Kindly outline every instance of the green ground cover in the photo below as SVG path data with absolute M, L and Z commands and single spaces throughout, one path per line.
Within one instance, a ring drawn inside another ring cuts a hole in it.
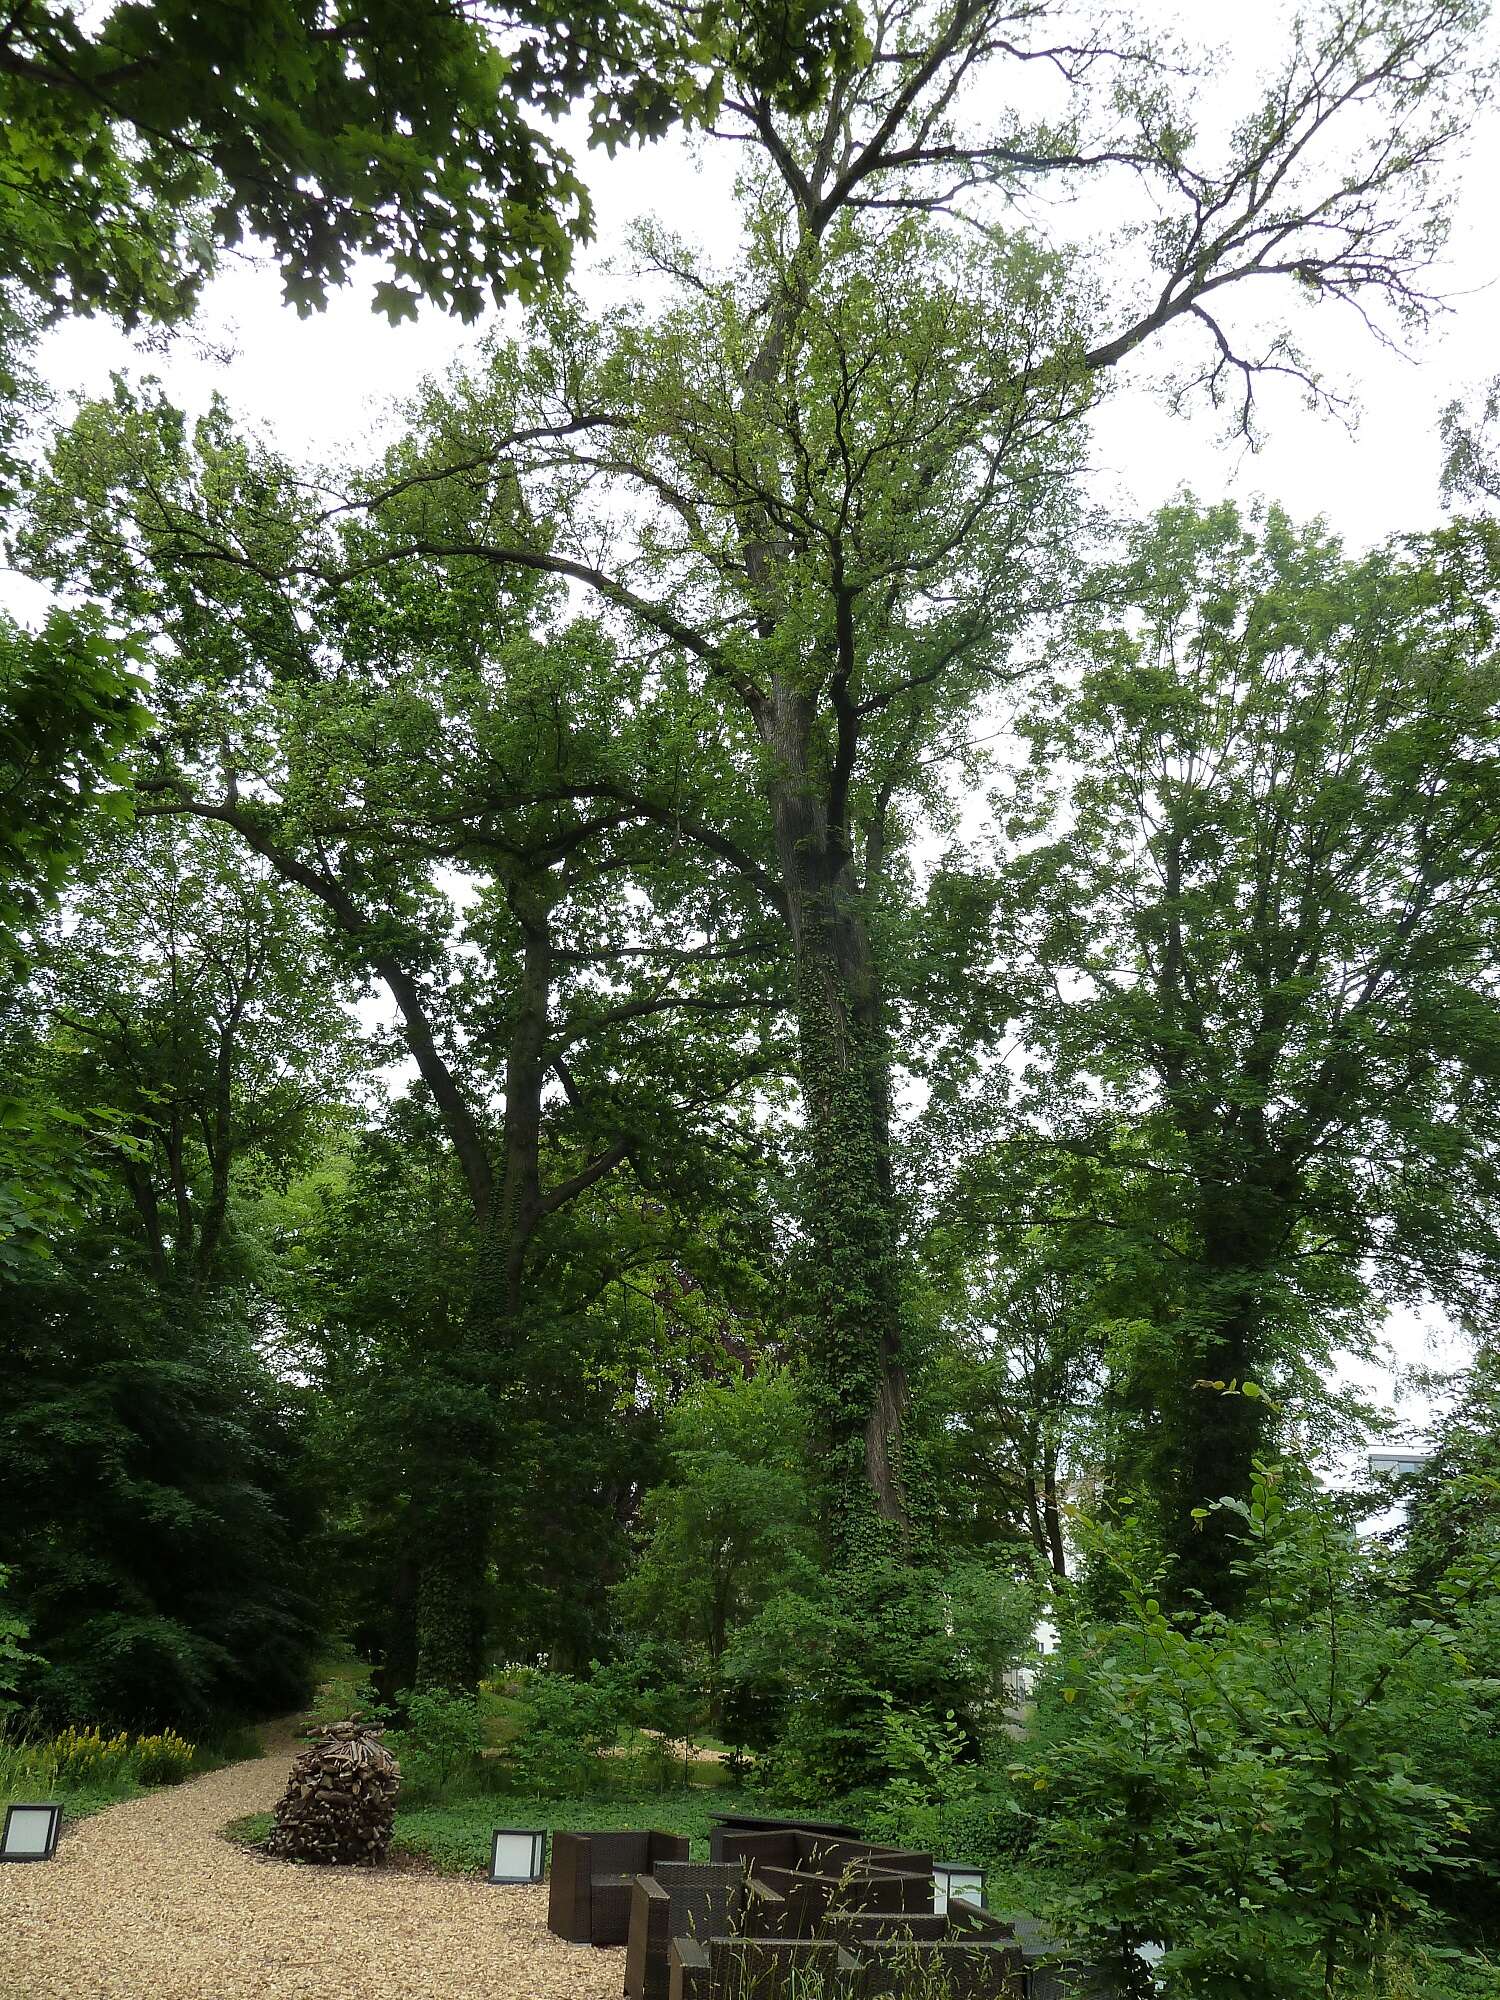
M 160 1739 L 122 1736 L 105 1740 L 93 1755 L 79 1755 L 76 1731 L 44 1741 L 0 1741 L 0 1809 L 14 1801 L 56 1801 L 63 1806 L 64 1826 L 160 1786 L 264 1754 L 258 1736 L 247 1728 L 222 1732 L 211 1741 L 186 1746 L 187 1756 L 163 1758 L 158 1749 Z
M 746 1811 L 771 1810 L 724 1789 L 693 1786 L 676 1791 L 643 1793 L 612 1790 L 601 1794 L 545 1798 L 510 1792 L 489 1792 L 421 1805 L 397 1813 L 392 1844 L 393 1852 L 428 1858 L 441 1872 L 458 1875 L 488 1870 L 492 1834 L 498 1826 L 543 1827 L 550 1831 L 649 1828 L 686 1835 L 691 1840 L 693 1858 L 706 1858 L 712 1814 L 742 1805 Z M 225 1827 L 224 1836 L 239 1845 L 258 1847 L 270 1833 L 272 1817 L 268 1812 L 244 1816 Z

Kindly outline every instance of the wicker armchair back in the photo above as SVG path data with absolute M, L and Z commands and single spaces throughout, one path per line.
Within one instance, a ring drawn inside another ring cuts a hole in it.
M 975 1905 L 955 1902 L 943 1913 L 912 1911 L 829 1910 L 824 1921 L 824 1934 L 833 1937 L 858 1954 L 865 1941 L 904 1940 L 991 1942 L 1013 1942 L 1016 1936 L 1012 1924 Z
M 650 1872 L 658 1863 L 687 1859 L 690 1845 L 685 1837 L 652 1830 L 581 1833 L 558 1832 L 553 1835 L 548 1907 L 548 1930 L 569 1941 L 602 1946 L 623 1945 L 628 1938 L 632 1884 L 637 1873 Z
M 741 1865 L 675 1861 L 659 1864 L 654 1873 L 637 1875 L 632 1886 L 624 1989 L 626 2000 L 667 2000 L 669 1984 L 669 1944 L 674 1936 L 703 1940 L 737 1930 L 745 1899 L 745 1871 Z
M 854 1870 L 843 1875 L 816 1875 L 803 1870 L 767 1868 L 755 1878 L 785 1898 L 785 1935 L 805 1938 L 820 1935 L 832 1911 L 882 1912 L 889 1915 L 924 1914 L 932 1910 L 932 1878 Z
M 946 2000 L 1024 2000 L 1027 1988 L 1022 1951 L 1014 1942 L 979 1943 L 951 1940 L 862 1940 L 856 1949 L 864 1969 L 863 2000 L 908 2000 L 914 1993 L 937 1992 Z
M 876 1868 L 884 1872 L 909 1873 L 933 1878 L 934 1862 L 931 1852 L 900 1849 L 862 1841 L 815 1837 L 809 1847 L 807 1865 L 812 1873 L 837 1874 L 861 1867 Z
M 802 1831 L 829 1837 L 858 1838 L 859 1827 L 845 1823 L 814 1818 L 759 1815 L 723 1812 L 712 1815 L 715 1823 L 710 1835 L 710 1859 L 717 1860 L 732 1858 L 721 1853 L 717 1844 L 722 1834 L 741 1831 Z
M 862 2000 L 865 1972 L 860 1963 L 832 1940 L 715 1939 L 709 1942 L 708 2000 L 814 2000 Z

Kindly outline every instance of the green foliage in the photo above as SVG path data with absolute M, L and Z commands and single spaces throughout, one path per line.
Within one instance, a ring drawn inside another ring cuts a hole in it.
M 137 1776 L 131 1738 L 127 1732 L 116 1732 L 107 1736 L 96 1727 L 84 1728 L 71 1726 L 52 1738 L 46 1747 L 51 1757 L 56 1778 L 60 1784 L 84 1789 L 107 1790 L 113 1785 L 128 1786 Z
M 196 1747 L 184 1739 L 176 1731 L 167 1730 L 137 1737 L 131 1747 L 138 1781 L 147 1787 L 181 1783 L 196 1767 Z
M 177 1784 L 213 1759 L 172 1729 L 143 1735 L 72 1725 L 50 1737 L 29 1737 L 13 1734 L 0 1738 L 0 1801 L 29 1796 L 59 1796 L 71 1816 L 99 1809 L 102 1805 L 131 1796 L 142 1788 Z
M 502 43 L 484 20 L 429 0 L 325 9 L 297 0 L 206 13 L 182 0 L 116 6 L 90 15 L 47 0 L 18 13 L 3 30 L 3 275 L 34 297 L 49 316 L 107 310 L 126 320 L 176 320 L 190 311 L 220 246 L 255 236 L 273 249 L 289 300 L 307 312 L 363 253 L 387 265 L 374 302 L 395 322 L 427 296 L 472 320 L 486 300 L 558 280 L 573 241 L 590 233 L 592 208 L 567 152 L 545 127 L 580 97 L 589 103 L 592 137 L 604 143 L 659 132 L 681 115 L 701 115 L 721 65 L 735 60 L 772 93 L 805 99 L 832 51 L 847 47 L 852 28 L 841 7 L 812 4 L 725 24 L 714 8 L 678 15 L 646 5 L 607 13 L 560 12 L 545 0 L 527 0 L 511 18 L 514 33 Z
M 226 1824 L 220 1831 L 221 1837 L 235 1845 L 255 1849 L 261 1848 L 269 1837 L 274 1824 L 274 1815 L 270 1812 L 258 1812 L 240 1816 Z
M 396 1699 L 403 1725 L 388 1734 L 387 1744 L 401 1763 L 403 1791 L 416 1796 L 445 1796 L 473 1774 L 485 1744 L 485 1731 L 479 1703 L 475 1695 L 438 1688 L 403 1689 Z
M 1182 1995 L 1329 1995 L 1369 1976 L 1391 1932 L 1411 1927 L 1426 1911 L 1432 1873 L 1464 1866 L 1472 1812 L 1424 1768 L 1412 1728 L 1435 1705 L 1461 1715 L 1470 1703 L 1470 1677 L 1452 1617 L 1493 1590 L 1493 1572 L 1448 1577 L 1433 1600 L 1392 1601 L 1382 1563 L 1341 1519 L 1338 1503 L 1293 1469 L 1259 1466 L 1249 1506 L 1240 1505 L 1246 1610 L 1243 1619 L 1168 1617 L 1152 1574 L 1140 1572 L 1103 1529 L 1088 1529 L 1102 1559 L 1118 1559 L 1125 1615 L 1118 1625 L 1068 1629 L 1046 1693 L 1040 1735 L 1014 1772 L 1041 1817 L 1040 1845 L 1066 1877 L 1055 1912 L 1066 1931 L 1116 1968 L 1129 1991 L 1142 1983 L 1133 1948 L 1154 1940 L 1166 1947 L 1161 1972 Z
M 958 1192 L 975 1222 L 1023 1212 L 1046 1234 L 1063 1269 L 1088 1256 L 1118 1411 L 1116 1478 L 1156 1495 L 1177 1565 L 1171 1588 L 1223 1593 L 1235 1582 L 1220 1545 L 1226 1516 L 1195 1529 L 1191 1509 L 1248 1484 L 1250 1457 L 1288 1407 L 1326 1434 L 1340 1420 L 1323 1387 L 1335 1345 L 1361 1346 L 1382 1305 L 1423 1292 L 1482 1315 L 1500 1282 L 1494 1103 L 1500 1068 L 1500 1006 L 1481 973 L 1500 930 L 1495 801 L 1500 795 L 1500 655 L 1496 651 L 1500 542 L 1486 523 L 1464 523 L 1352 558 L 1320 527 L 1182 500 L 1133 533 L 1123 562 L 1095 578 L 1102 598 L 1080 618 L 1026 722 L 1034 757 L 995 802 L 1012 852 L 1000 865 L 992 913 L 996 979 L 1024 1006 L 1038 1058 L 1003 1123 L 1004 1138 Z M 1213 1388 L 1250 1379 L 1269 1391 L 1258 1403 Z
M 138 647 L 113 639 L 97 613 L 53 608 L 35 633 L 0 618 L 0 964 L 13 960 L 20 950 L 19 928 L 33 924 L 55 898 L 91 830 L 129 819 L 127 752 L 149 726 Z
M 693 1735 L 703 1726 L 709 1703 L 699 1660 L 679 1643 L 636 1639 L 607 1668 L 594 1663 L 594 1684 L 612 1694 L 625 1721 L 641 1733 L 636 1743 L 623 1745 L 626 1756 L 634 1762 L 644 1783 L 654 1782 L 660 1787 L 687 1782 Z
M 1500 1573 L 1500 1388 L 1493 1349 L 1481 1344 L 1436 1432 L 1432 1454 L 1405 1494 L 1405 1524 L 1394 1540 L 1408 1588 L 1430 1592 L 1445 1575 Z M 1434 1782 L 1480 1803 L 1470 1823 L 1471 1868 L 1435 1880 L 1431 1895 L 1444 1910 L 1469 1924 L 1486 1925 L 1500 1884 L 1500 1816 L 1490 1803 L 1500 1797 L 1500 1590 L 1453 1603 L 1448 1613 L 1467 1678 L 1464 1703 L 1430 1702 L 1411 1718 L 1410 1745 L 1413 1760 Z
M 24 1644 L 30 1634 L 30 1623 L 14 1607 L 6 1605 L 12 1571 L 0 1563 L 0 1723 L 20 1706 L 16 1698 L 29 1669 L 45 1666 L 40 1656 L 27 1650 Z
M 568 1674 L 530 1669 L 520 1679 L 519 1730 L 508 1746 L 506 1762 L 513 1781 L 521 1789 L 565 1792 L 600 1787 L 603 1782 L 601 1762 L 616 1743 L 624 1717 L 619 1690 L 604 1680 L 582 1680 Z
M 1003 1762 L 1012 1747 L 1004 1731 L 997 1728 L 981 1750 L 953 1716 L 903 1711 L 887 1706 L 881 1760 L 888 1777 L 855 1795 L 851 1801 L 868 1837 L 939 1856 L 960 1856 L 1000 1876 L 1008 1873 L 1030 1844 L 1034 1820 L 1018 1799 Z
M 813 1553 L 807 1433 L 800 1401 L 788 1375 L 770 1368 L 734 1380 L 696 1384 L 668 1413 L 661 1438 L 668 1474 L 642 1501 L 637 1558 L 614 1594 L 614 1603 L 628 1631 L 658 1634 L 681 1650 L 685 1640 L 700 1651 L 712 1679 L 736 1633 L 784 1582 L 793 1556 Z
M 78 1258 L 64 1274 L 7 1288 L 5 1334 L 7 1451 L 0 1462 L 0 1491 L 9 1548 L 46 1666 L 31 1670 L 27 1690 L 51 1717 L 100 1716 L 130 1726 L 153 1721 L 200 1728 L 222 1713 L 274 1713 L 293 1706 L 306 1691 L 317 1628 L 293 1543 L 301 1502 L 291 1470 L 296 1421 L 284 1392 L 253 1352 L 228 1300 L 212 1307 L 178 1296 L 167 1306 L 135 1275 Z
M 747 1627 L 728 1662 L 729 1675 L 764 1690 L 779 1688 L 777 1736 L 757 1766 L 759 1784 L 807 1802 L 885 1780 L 889 1752 L 908 1757 L 914 1744 L 944 1743 L 953 1761 L 969 1754 L 1000 1721 L 995 1694 L 1004 1668 L 1029 1654 L 1037 1601 L 1032 1590 L 985 1563 L 920 1566 L 889 1560 L 871 1561 L 831 1579 L 805 1571 L 798 1592 L 781 1594 Z

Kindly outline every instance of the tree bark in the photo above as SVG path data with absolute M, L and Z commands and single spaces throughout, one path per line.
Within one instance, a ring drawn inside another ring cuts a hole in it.
M 1054 1446 L 1049 1445 L 1044 1448 L 1043 1471 L 1042 1513 L 1046 1540 L 1045 1550 L 1055 1576 L 1064 1580 L 1067 1575 L 1066 1552 L 1062 1533 L 1060 1504 L 1057 1480 L 1057 1454 Z
M 756 718 L 776 760 L 770 784 L 776 843 L 794 949 L 800 1078 L 806 1115 L 809 1169 L 805 1215 L 814 1255 L 816 1321 L 808 1356 L 808 1386 L 832 1491 L 831 1534 L 836 1558 L 848 1553 L 870 1515 L 893 1526 L 904 1548 L 911 1528 L 903 1448 L 907 1393 L 899 1273 L 899 1229 L 890 1158 L 890 1050 L 880 982 L 861 892 L 839 814 L 811 778 L 812 707 L 809 697 L 782 685 Z
M 504 1409 L 520 1358 L 526 1257 L 544 1210 L 540 1176 L 541 1117 L 554 964 L 548 889 L 513 886 L 509 902 L 521 925 L 523 945 L 520 989 L 507 1054 L 501 1167 L 487 1211 L 480 1217 L 481 1235 L 460 1353 L 453 1358 L 451 1390 L 474 1406 L 470 1421 L 454 1438 L 448 1461 L 433 1468 L 441 1483 L 428 1500 L 417 1602 L 417 1680 L 424 1687 L 474 1688 L 482 1674 L 487 1570 L 498 1539 L 503 1544 L 509 1509 L 504 1502 Z
M 1274 1278 L 1278 1251 L 1276 1174 L 1265 1162 L 1256 1175 L 1216 1189 L 1201 1211 L 1197 1326 L 1184 1331 L 1181 1372 L 1167 1436 L 1175 1441 L 1175 1477 L 1166 1483 L 1172 1513 L 1166 1524 L 1168 1546 L 1176 1556 L 1173 1589 L 1178 1596 L 1194 1590 L 1215 1609 L 1233 1610 L 1241 1594 L 1232 1570 L 1237 1538 L 1234 1517 L 1217 1511 L 1196 1522 L 1192 1510 L 1210 1507 L 1223 1496 L 1248 1501 L 1254 1459 L 1268 1447 L 1269 1408 L 1264 1398 L 1242 1392 L 1247 1379 L 1257 1388 L 1267 1357 L 1267 1291 Z

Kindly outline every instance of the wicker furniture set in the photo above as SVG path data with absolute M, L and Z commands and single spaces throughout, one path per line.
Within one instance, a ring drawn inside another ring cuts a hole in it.
M 649 1875 L 660 1863 L 687 1862 L 690 1842 L 684 1837 L 653 1831 L 584 1834 L 560 1832 L 553 1835 L 547 1928 L 566 1941 L 604 1946 L 627 1944 L 629 1935 L 633 1884 L 640 1875 Z
M 934 1913 L 932 1856 L 860 1841 L 844 1826 L 741 1820 L 716 1827 L 708 1864 L 687 1861 L 683 1843 L 661 1834 L 555 1836 L 549 1929 L 576 1942 L 626 1943 L 624 2000 L 823 2000 L 904 2000 L 908 1994 L 941 1992 L 945 2000 L 1024 2000 L 1023 1955 L 1008 1924 L 973 1905 L 956 1903 L 944 1914 Z M 635 1855 L 645 1856 L 627 1888 L 628 1911 L 621 1931 L 621 1878 Z

